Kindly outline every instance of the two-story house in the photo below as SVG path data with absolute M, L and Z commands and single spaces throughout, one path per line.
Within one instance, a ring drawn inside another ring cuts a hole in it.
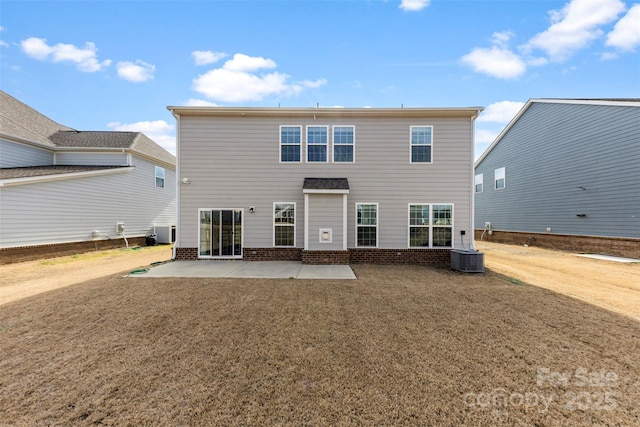
M 496 242 L 527 244 L 556 249 L 640 258 L 640 99 L 531 99 L 527 103 L 475 163 L 475 225 L 477 237 Z
M 473 156 L 474 120 L 483 108 L 269 108 L 181 107 L 167 107 L 177 119 L 177 199 L 177 238 L 174 249 L 176 259 L 300 260 L 304 263 L 448 263 L 451 248 L 473 248 Z

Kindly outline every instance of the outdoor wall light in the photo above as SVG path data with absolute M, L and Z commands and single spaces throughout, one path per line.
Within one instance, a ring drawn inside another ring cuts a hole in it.
M 181 183 L 184 184 L 190 184 L 191 182 L 189 178 L 187 177 L 185 177 L 181 179 Z
M 249 212 L 252 213 L 256 212 L 255 211 L 255 207 L 254 206 L 250 206 L 249 208 Z

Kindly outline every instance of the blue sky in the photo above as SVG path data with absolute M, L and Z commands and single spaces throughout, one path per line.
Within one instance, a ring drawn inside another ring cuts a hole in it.
M 140 130 L 173 153 L 175 149 L 175 122 L 166 105 L 322 107 L 486 107 L 476 123 L 476 157 L 480 155 L 528 99 L 549 97 L 570 98 L 640 98 L 640 3 L 618 0 L 491 0 L 373 0 L 89 1 L 2 1 L 0 8 L 0 88 L 59 123 L 81 130 Z

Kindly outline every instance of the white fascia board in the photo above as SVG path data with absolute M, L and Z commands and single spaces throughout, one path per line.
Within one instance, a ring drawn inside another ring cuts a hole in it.
M 590 105 L 613 106 L 636 107 L 640 107 L 640 102 L 636 101 L 626 100 L 618 100 L 612 99 L 608 100 L 588 99 L 563 99 L 543 98 L 538 99 L 531 99 L 530 102 L 545 103 L 568 104 Z
M 349 190 L 347 189 L 303 189 L 303 194 L 349 194 Z
M 134 167 L 120 167 L 118 168 L 101 170 L 97 171 L 91 171 L 59 174 L 28 177 L 4 179 L 0 180 L 0 187 L 4 187 L 48 182 L 94 176 L 98 176 L 129 172 L 135 169 Z
M 55 151 L 56 147 L 52 145 L 49 145 L 34 141 L 30 140 L 20 137 L 2 132 L 0 132 L 0 138 L 10 142 L 19 143 L 31 146 L 45 150 L 50 151 Z

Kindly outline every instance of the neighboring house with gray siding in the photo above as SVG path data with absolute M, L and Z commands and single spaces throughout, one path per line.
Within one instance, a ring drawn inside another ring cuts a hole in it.
M 140 132 L 114 132 L 78 131 L 55 122 L 0 90 L 0 254 L 5 262 L 19 254 L 19 259 L 30 258 L 29 251 L 35 256 L 97 248 L 104 248 L 144 242 L 144 237 L 160 226 L 166 227 L 175 226 L 175 157 Z M 116 223 L 124 223 L 124 228 L 117 229 Z
M 177 120 L 178 230 L 175 251 L 175 259 L 300 260 L 307 263 L 348 263 L 367 262 L 390 263 L 448 263 L 451 248 L 473 248 L 473 158 L 474 120 L 482 109 L 478 107 L 462 108 L 409 108 L 401 109 L 168 107 Z
M 595 252 L 640 257 L 640 100 L 608 99 L 604 100 L 556 99 L 531 99 L 521 110 L 479 159 L 475 162 L 475 228 L 482 239 L 544 246 L 583 252 Z

